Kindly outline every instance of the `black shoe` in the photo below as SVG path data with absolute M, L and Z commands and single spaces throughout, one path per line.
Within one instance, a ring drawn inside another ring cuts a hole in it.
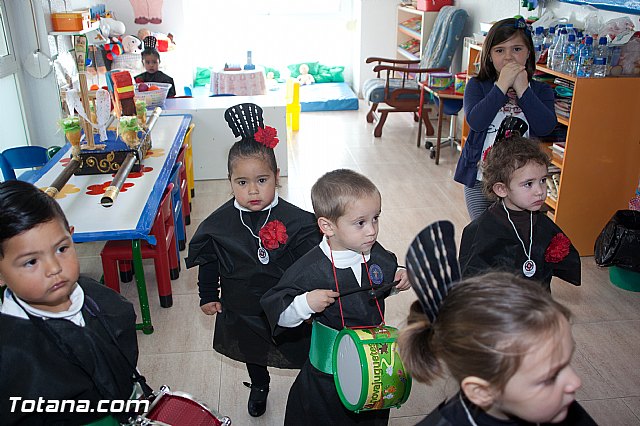
M 264 414 L 266 410 L 267 397 L 269 390 L 269 386 L 268 384 L 260 386 L 254 385 L 247 382 L 243 382 L 243 384 L 251 389 L 251 390 L 248 402 L 248 413 L 253 417 L 258 417 Z

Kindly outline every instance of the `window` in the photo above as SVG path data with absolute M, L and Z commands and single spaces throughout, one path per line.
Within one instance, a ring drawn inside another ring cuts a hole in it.
M 351 0 L 327 0 L 320 2 L 313 2 L 306 0 L 247 0 L 241 3 L 235 2 L 202 2 L 195 0 L 184 0 L 184 19 L 194 31 L 190 54 L 195 66 L 210 66 L 219 67 L 227 63 L 246 64 L 246 51 L 251 50 L 254 64 L 272 67 L 282 70 L 290 64 L 308 61 L 316 61 L 329 66 L 339 65 L 346 66 L 351 62 L 353 33 Z
M 2 133 L 0 137 L 0 152 L 10 147 L 19 146 L 28 144 L 28 140 L 25 125 L 17 75 L 19 68 L 13 51 L 5 5 L 5 0 L 0 0 L 0 99 L 2 99 L 3 121 L 2 119 L 3 126 Z

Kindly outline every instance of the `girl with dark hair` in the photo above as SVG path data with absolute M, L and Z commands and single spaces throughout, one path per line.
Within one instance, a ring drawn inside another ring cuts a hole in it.
M 254 104 L 241 104 L 228 109 L 224 116 L 235 135 L 243 138 L 231 147 L 228 157 L 228 172 L 233 198 L 222 205 L 200 224 L 189 245 L 189 254 L 185 260 L 188 268 L 198 265 L 198 282 L 201 310 L 208 315 L 216 315 L 213 348 L 219 353 L 246 364 L 251 383 L 244 382 L 251 390 L 248 403 L 248 413 L 255 418 L 265 413 L 270 378 L 267 366 L 294 369 L 301 368 L 309 351 L 310 326 L 304 323 L 273 340 L 267 318 L 260 304 L 260 297 L 276 284 L 287 268 L 308 251 L 319 243 L 321 236 L 314 215 L 291 204 L 277 195 L 279 172 L 273 148 L 278 144 L 276 129 L 263 124 L 262 109 Z
M 480 71 L 477 77 L 471 78 L 466 87 L 464 97 L 464 107 L 465 117 L 470 127 L 470 133 L 461 153 L 454 176 L 454 180 L 464 185 L 465 200 L 471 220 L 478 217 L 492 203 L 482 194 L 482 174 L 477 165 L 484 154 L 494 143 L 499 129 L 505 119 L 517 118 L 526 124 L 526 129 L 518 129 L 521 136 L 535 137 L 549 134 L 557 124 L 554 106 L 554 93 L 550 86 L 532 79 L 535 69 L 535 55 L 532 38 L 523 18 L 509 18 L 496 22 L 487 34 L 481 55 Z
M 577 390 L 581 387 L 581 380 L 570 364 L 576 346 L 572 336 L 569 310 L 557 302 L 536 283 L 507 273 L 493 272 L 456 282 L 437 310 L 435 321 L 429 321 L 418 301 L 412 305 L 407 327 L 401 331 L 398 343 L 402 360 L 414 379 L 429 384 L 447 371 L 460 386 L 460 391 L 429 414 L 417 426 L 529 426 L 554 424 L 564 426 L 596 426 L 595 422 L 575 399 Z

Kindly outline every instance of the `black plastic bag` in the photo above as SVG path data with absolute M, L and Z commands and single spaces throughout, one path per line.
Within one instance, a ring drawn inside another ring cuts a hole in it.
M 628 210 L 618 210 L 606 225 L 596 240 L 594 249 L 595 253 L 595 261 L 600 266 L 610 266 L 614 265 L 640 273 L 640 211 Z

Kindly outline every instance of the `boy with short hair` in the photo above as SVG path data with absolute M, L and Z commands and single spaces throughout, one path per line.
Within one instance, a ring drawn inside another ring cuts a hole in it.
M 410 287 L 405 270 L 398 270 L 397 257 L 377 243 L 378 221 L 381 211 L 381 197 L 377 188 L 368 178 L 351 170 L 339 169 L 325 174 L 313 186 L 311 196 L 315 215 L 324 238 L 318 245 L 288 268 L 277 285 L 271 289 L 262 297 L 261 302 L 276 335 L 284 328 L 294 327 L 312 318 L 315 326 L 333 329 L 334 338 L 343 327 L 376 326 L 383 322 L 384 298 L 389 296 L 391 290 L 384 291 L 379 301 L 373 301 L 369 292 L 360 292 L 341 297 L 339 293 L 361 288 L 374 288 L 399 279 L 396 289 L 405 290 Z M 340 400 L 326 361 L 318 360 L 312 353 L 331 353 L 333 341 L 316 342 L 312 339 L 310 355 L 290 390 L 285 415 L 285 425 L 296 425 L 303 421 L 308 424 L 388 424 L 389 409 L 356 413 L 347 410 Z
M 107 418 L 110 413 L 98 412 L 98 400 L 128 400 L 133 396 L 138 354 L 134 307 L 118 294 L 89 278 L 80 276 L 79 263 L 71 236 L 73 231 L 56 201 L 31 184 L 15 180 L 0 183 L 0 286 L 5 286 L 0 313 L 0 376 L 0 409 L 3 424 L 86 424 Z M 64 413 L 59 409 L 33 410 L 25 409 L 31 402 L 45 400 L 44 408 L 54 407 L 56 402 L 75 400 L 78 410 L 66 408 Z M 116 417 L 125 419 L 130 415 L 113 413 Z M 82 408 L 80 401 L 89 401 L 89 407 Z M 112 425 L 118 422 L 112 417 Z

